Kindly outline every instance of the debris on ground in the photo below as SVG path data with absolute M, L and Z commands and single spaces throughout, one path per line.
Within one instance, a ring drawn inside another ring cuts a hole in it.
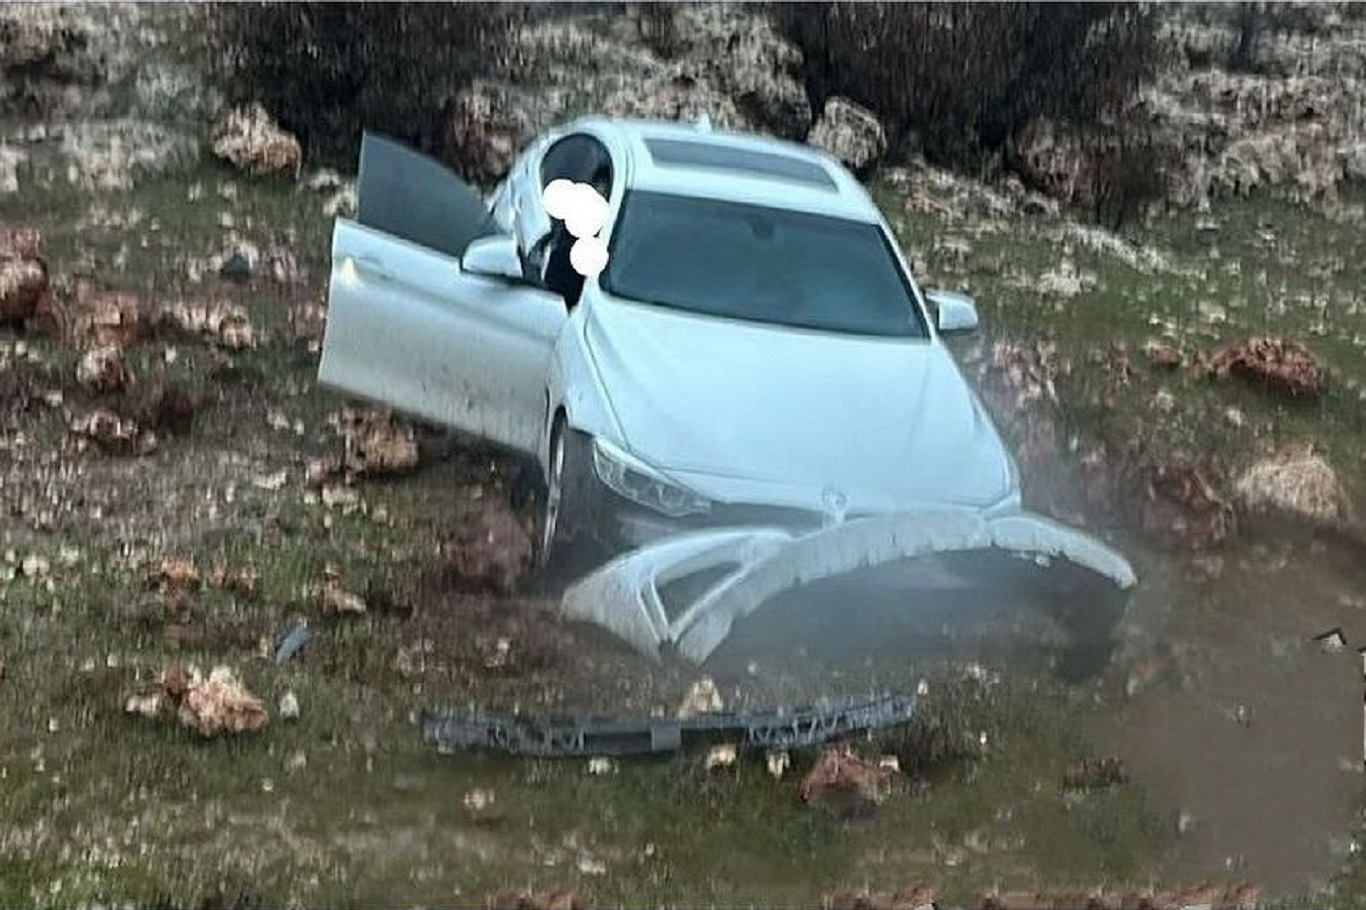
M 582 910 L 583 906 L 580 902 L 576 893 L 568 890 L 538 891 L 524 890 L 516 892 L 502 892 L 490 895 L 485 898 L 485 910 Z
M 281 636 L 277 643 L 274 658 L 276 664 L 283 664 L 301 652 L 311 639 L 311 632 L 306 621 L 300 620 L 293 625 L 288 632 Z
M 724 704 L 718 689 L 711 677 L 703 677 L 693 683 L 676 713 L 676 717 L 681 720 L 702 714 L 724 711 Z
M 935 887 L 925 884 L 916 884 L 893 891 L 871 891 L 867 889 L 826 894 L 822 898 L 822 910 L 935 910 L 938 892 Z
M 42 253 L 41 235 L 37 231 L 0 227 L 0 324 L 25 322 L 36 314 L 49 286 L 48 268 Z
M 1303 343 L 1273 336 L 1254 336 L 1223 348 L 1210 359 L 1205 368 L 1208 373 L 1221 378 L 1233 373 L 1259 381 L 1271 389 L 1295 395 L 1317 395 L 1323 391 L 1325 384 L 1325 372 L 1310 350 Z
M 1114 756 L 1100 759 L 1087 759 L 1068 767 L 1063 776 L 1063 789 L 1074 790 L 1104 789 L 1117 785 L 1128 783 L 1128 773 L 1122 761 Z
M 1242 506 L 1251 513 L 1275 513 L 1319 524 L 1332 525 L 1346 518 L 1349 511 L 1349 499 L 1334 469 L 1315 449 L 1309 441 L 1289 445 L 1251 465 L 1234 483 L 1234 492 Z
M 127 387 L 132 382 L 132 374 L 123 357 L 122 349 L 116 345 L 106 344 L 93 347 L 83 355 L 77 366 L 76 375 L 77 382 L 92 392 L 104 394 L 118 392 Z
M 302 158 L 302 148 L 297 138 L 279 127 L 259 102 L 229 110 L 214 126 L 212 150 L 215 156 L 252 175 L 288 174 L 297 179 L 300 173 Z
M 349 479 L 357 476 L 404 473 L 412 470 L 418 466 L 419 454 L 413 427 L 396 419 L 388 410 L 344 410 L 335 418 L 343 437 L 342 469 Z
M 254 347 L 256 343 L 254 332 L 248 313 L 243 306 L 218 302 L 179 302 L 163 307 L 157 315 L 155 322 L 157 328 L 186 336 L 208 340 L 230 351 L 238 351 Z
M 802 782 L 800 790 L 803 802 L 809 803 L 825 799 L 834 794 L 853 793 L 871 802 L 880 802 L 886 797 L 894 771 L 878 762 L 873 762 L 856 755 L 847 742 L 823 748 L 814 766 Z
M 122 417 L 109 409 L 98 408 L 74 419 L 69 427 L 71 433 L 77 437 L 79 443 L 93 442 L 106 453 L 118 455 L 146 455 L 156 450 L 158 443 L 156 435 L 149 430 L 144 430 L 136 421 Z
M 533 566 L 535 544 L 518 518 L 503 501 L 486 501 L 479 511 L 461 530 L 449 549 L 447 565 L 462 586 L 506 594 L 515 592 L 520 581 Z
M 1231 504 L 1216 491 L 1208 476 L 1212 470 L 1187 459 L 1174 459 L 1170 461 L 1147 465 L 1141 473 L 1144 486 L 1141 512 L 1143 529 L 1161 545 L 1170 549 L 1186 548 L 1200 550 L 1220 545 L 1233 537 L 1237 530 L 1236 514 Z
M 198 667 L 175 664 L 163 670 L 155 690 L 129 696 L 124 703 L 124 712 L 149 717 L 157 717 L 167 710 L 174 709 L 181 724 L 207 737 L 260 731 L 268 725 L 269 716 L 261 700 L 247 690 L 228 666 L 216 666 L 206 679 Z

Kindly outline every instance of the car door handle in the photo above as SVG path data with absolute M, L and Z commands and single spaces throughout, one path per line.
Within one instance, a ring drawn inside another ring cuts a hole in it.
M 379 259 L 369 256 L 359 256 L 355 258 L 356 264 L 377 278 L 384 280 L 391 280 L 395 278 L 395 274 L 386 267 L 383 264 Z

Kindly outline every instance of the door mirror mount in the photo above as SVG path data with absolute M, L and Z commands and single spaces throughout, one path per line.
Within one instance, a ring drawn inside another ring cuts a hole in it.
M 946 335 L 971 333 L 979 327 L 979 316 L 976 304 L 972 297 L 957 292 L 938 290 L 928 290 L 925 296 L 936 312 L 936 324 L 940 333 Z
M 524 277 L 516 240 L 512 235 L 497 234 L 476 239 L 469 244 L 461 258 L 461 269 L 471 274 L 497 278 L 511 281 L 522 282 Z

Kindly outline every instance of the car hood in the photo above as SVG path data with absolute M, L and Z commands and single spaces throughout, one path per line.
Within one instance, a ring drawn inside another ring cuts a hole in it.
M 599 298 L 585 320 L 586 344 L 627 446 L 633 453 L 706 496 L 722 501 L 770 504 L 826 511 L 835 492 L 849 513 L 878 512 L 931 502 L 992 507 L 1015 490 L 1010 460 L 993 425 L 943 345 L 926 340 L 859 337 L 733 321 Z

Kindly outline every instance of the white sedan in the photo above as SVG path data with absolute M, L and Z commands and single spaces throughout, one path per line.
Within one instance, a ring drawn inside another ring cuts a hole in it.
M 319 374 L 322 384 L 496 443 L 535 460 L 545 484 L 540 553 L 545 560 L 576 536 L 599 540 L 616 553 L 689 530 L 761 527 L 799 536 L 871 518 L 948 512 L 1016 523 L 993 538 L 986 525 L 943 549 L 1022 543 L 1020 475 L 990 418 L 959 370 L 941 336 L 975 329 L 979 317 L 969 297 L 919 288 L 892 232 L 865 188 L 834 159 L 807 146 L 688 125 L 598 118 L 578 120 L 526 148 L 487 207 L 477 193 L 434 162 L 380 137 L 366 136 L 361 154 L 358 216 L 335 223 L 328 318 Z M 579 233 L 546 212 L 545 188 L 556 180 L 590 185 L 607 202 L 596 249 L 607 257 L 584 270 L 570 254 Z M 1035 547 L 1076 558 L 1077 548 L 1041 525 L 1029 525 Z M 1127 564 L 1107 573 L 1128 582 Z

